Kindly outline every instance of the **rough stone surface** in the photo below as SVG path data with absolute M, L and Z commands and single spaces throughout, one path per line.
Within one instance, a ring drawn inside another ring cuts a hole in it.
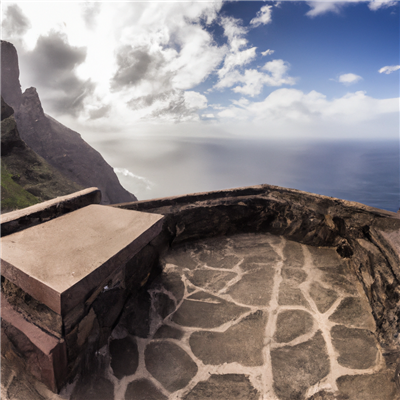
M 226 283 L 237 276 L 236 273 L 203 269 L 202 269 L 197 270 L 188 272 L 186 275 L 189 280 L 196 286 L 216 292 L 220 290 L 225 287 Z
M 150 315 L 151 299 L 149 294 L 146 290 L 142 292 L 139 292 L 139 296 L 130 298 L 125 305 L 123 313 L 120 320 L 120 325 L 124 326 L 130 334 L 143 338 L 148 337 L 150 329 Z
M 274 269 L 269 266 L 264 266 L 264 267 L 248 273 L 244 275 L 240 281 L 230 287 L 230 289 L 226 292 L 231 295 L 232 298 L 238 302 L 246 305 L 263 306 L 267 305 L 270 301 L 274 274 L 275 273 Z
M 375 365 L 377 353 L 378 352 L 375 339 L 371 331 L 363 329 L 352 329 L 341 325 L 337 325 L 332 328 L 331 332 L 333 345 L 339 353 L 338 361 L 340 365 L 350 368 L 357 369 L 366 369 Z
M 399 397 L 399 390 L 393 381 L 392 373 L 388 372 L 383 372 L 384 373 L 347 376 L 339 377 L 337 381 L 338 387 L 341 393 L 349 400 L 397 400 Z
M 93 372 L 89 375 L 102 376 L 114 384 L 114 400 L 133 398 L 163 400 L 236 400 L 397 400 L 396 383 L 398 376 L 395 371 L 398 362 L 396 353 L 387 352 L 384 358 L 381 349 L 374 339 L 375 328 L 360 327 L 368 318 L 368 306 L 362 287 L 352 280 L 353 269 L 347 261 L 338 258 L 336 250 L 315 247 L 291 242 L 284 238 L 271 235 L 250 233 L 196 241 L 182 245 L 173 251 L 175 260 L 172 264 L 168 254 L 162 259 L 163 273 L 140 292 L 135 302 L 129 302 L 132 312 L 138 307 L 136 323 L 146 318 L 143 329 L 128 331 L 126 318 L 121 319 L 113 332 L 110 347 L 104 346 L 96 357 L 105 365 L 105 373 Z M 233 298 L 229 292 L 238 282 L 253 277 L 255 286 L 261 287 L 260 276 L 266 277 L 270 300 L 264 305 L 243 305 L 242 300 Z M 137 369 L 120 380 L 114 373 L 113 362 L 120 358 L 121 376 L 126 373 L 127 355 L 122 341 L 137 343 Z M 212 277 L 207 288 L 195 287 L 190 279 L 194 271 L 213 271 L 219 291 L 212 289 Z M 224 257 L 233 255 L 240 260 L 231 268 L 221 268 Z M 330 283 L 329 276 L 336 273 L 341 278 Z M 269 269 L 271 273 L 266 276 L 254 273 Z M 290 304 L 282 304 L 280 300 L 291 296 Z M 121 356 L 112 347 L 117 341 Z M 10 375 L 4 373 L 5 382 L 10 382 Z M 349 281 L 353 286 L 351 295 L 348 289 Z M 292 250 L 294 262 L 289 267 Z M 106 357 L 109 351 L 112 365 Z M 301 299 L 296 305 L 296 294 Z M 194 263 L 188 268 L 188 259 Z M 230 273 L 237 275 L 232 281 Z M 69 399 L 67 392 L 62 399 Z M 181 250 L 186 256 L 180 257 Z
M 311 315 L 307 312 L 300 310 L 290 310 L 286 311 L 279 313 L 276 325 L 276 330 L 274 338 L 278 343 L 287 343 L 293 340 L 299 336 L 303 335 L 307 333 L 312 330 L 313 324 L 313 319 Z
M 168 400 L 167 396 L 163 395 L 151 382 L 145 379 L 140 379 L 132 382 L 128 385 L 125 395 L 125 400 Z
M 167 273 L 169 274 L 164 273 L 156 279 L 154 283 L 154 287 L 158 287 L 161 286 L 171 293 L 175 298 L 178 304 L 182 299 L 184 294 L 185 288 L 180 275 L 173 272 Z M 185 261 L 185 265 L 187 265 L 186 263 Z
M 211 375 L 207 381 L 198 383 L 187 395 L 182 398 L 185 400 L 202 400 L 206 399 L 225 400 L 257 400 L 261 397 L 258 392 L 251 384 L 247 376 L 237 374 L 229 374 L 225 375 Z
M 306 272 L 300 269 L 292 268 L 285 268 L 283 269 L 282 270 L 282 277 L 285 284 L 288 284 L 292 286 L 297 285 L 303 282 L 307 279 L 307 276 Z
M 280 289 L 278 301 L 279 305 L 284 306 L 302 306 L 308 308 L 309 305 L 303 294 L 301 290 L 287 285 L 283 282 L 280 286 Z
M 190 251 L 185 251 L 185 247 L 180 248 L 176 249 L 168 253 L 166 257 L 165 262 L 170 264 L 179 265 L 184 268 L 190 269 L 194 269 L 198 264 L 198 263 L 194 258 Z
M 113 398 L 114 394 L 114 387 L 112 383 L 107 379 L 101 377 L 97 377 L 88 381 L 84 381 L 80 382 L 76 385 L 72 394 L 70 400 L 109 400 Z
M 237 256 L 231 255 L 216 254 L 210 251 L 204 251 L 199 254 L 199 260 L 206 265 L 211 267 L 216 268 L 230 269 L 237 265 L 240 260 Z
M 186 386 L 198 371 L 198 367 L 186 352 L 180 347 L 173 343 L 167 342 L 152 342 L 146 347 L 145 356 L 146 368 L 168 391 L 173 392 Z
M 34 388 L 27 384 L 23 382 L 19 382 L 16 380 L 14 380 L 9 387 L 7 392 L 7 396 L 11 399 L 16 400 L 45 400 L 45 398 L 38 393 Z
M 153 337 L 156 339 L 156 338 L 165 339 L 169 338 L 172 339 L 180 340 L 183 336 L 183 332 L 180 330 L 176 328 L 166 325 L 162 325 L 156 332 Z
M 329 310 L 338 297 L 338 294 L 333 290 L 327 288 L 323 286 L 318 282 L 313 282 L 310 289 L 309 293 L 318 308 L 319 312 L 324 313 Z
M 300 244 L 292 241 L 288 241 L 285 246 L 283 250 L 284 262 L 284 268 L 299 268 L 303 267 L 304 261 L 304 256 L 302 248 Z
M 333 290 L 344 293 L 344 294 L 357 295 L 356 284 L 356 278 L 348 274 L 344 274 L 344 272 L 339 269 L 335 268 L 331 268 L 319 268 L 324 272 L 323 276 L 322 281 L 326 286 L 330 286 Z
M 248 316 L 238 323 L 222 333 L 203 331 L 193 333 L 190 339 L 190 343 L 193 353 L 206 364 L 210 364 L 215 365 L 219 364 L 237 362 L 245 366 L 256 366 L 264 364 L 262 354 L 264 333 L 267 320 L 267 315 L 260 311 L 257 312 Z
M 290 400 L 301 399 L 309 386 L 313 385 L 324 378 L 330 371 L 329 360 L 326 349 L 326 345 L 321 332 L 317 332 L 311 340 L 294 346 L 287 346 L 273 350 L 271 353 L 275 393 L 283 400 Z
M 180 325 L 201 328 L 215 328 L 239 316 L 249 309 L 240 306 L 204 292 L 199 292 L 190 296 L 185 300 L 182 303 L 180 307 L 171 320 Z
M 335 312 L 331 315 L 329 319 L 334 322 L 341 324 L 348 325 L 360 328 L 365 328 L 370 330 L 374 330 L 375 325 L 369 305 L 364 301 L 359 298 L 353 297 L 345 297 L 342 301 L 337 308 Z
M 175 303 L 168 294 L 158 292 L 153 295 L 153 306 L 155 310 L 159 315 L 163 320 L 165 318 L 175 310 Z
M 115 376 L 119 379 L 121 379 L 125 376 L 134 374 L 138 366 L 138 349 L 136 341 L 132 338 L 128 336 L 128 337 L 121 339 L 113 339 L 110 343 L 111 367 Z

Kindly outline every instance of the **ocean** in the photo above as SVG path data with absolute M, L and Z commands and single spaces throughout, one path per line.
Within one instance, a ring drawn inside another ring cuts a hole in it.
M 214 138 L 150 136 L 152 137 L 133 137 L 124 141 L 110 141 L 97 147 L 107 160 L 115 169 L 122 185 L 137 196 L 139 200 L 261 184 L 271 184 L 358 202 L 375 207 L 392 211 L 398 211 L 400 187 L 399 141 L 288 141 L 278 141 L 254 139 Z

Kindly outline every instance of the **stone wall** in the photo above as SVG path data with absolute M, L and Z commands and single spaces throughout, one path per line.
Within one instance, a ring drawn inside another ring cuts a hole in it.
M 260 185 L 251 187 L 165 198 L 117 205 L 117 207 L 165 215 L 163 234 L 158 239 L 157 246 L 165 251 L 171 246 L 184 242 L 208 237 L 250 232 L 269 232 L 304 244 L 316 246 L 334 246 L 342 257 L 348 259 L 355 273 L 363 284 L 365 292 L 370 302 L 379 330 L 379 340 L 385 351 L 396 359 L 400 354 L 400 258 L 400 214 L 366 206 L 362 204 L 269 185 Z
M 101 191 L 97 188 L 89 188 L 78 192 L 63 196 L 34 205 L 23 209 L 10 212 L 1 215 L 1 236 L 3 237 L 8 235 L 28 228 L 50 220 L 91 204 L 99 204 L 101 200 Z

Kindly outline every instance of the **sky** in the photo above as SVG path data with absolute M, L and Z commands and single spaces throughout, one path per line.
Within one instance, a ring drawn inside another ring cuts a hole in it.
M 283 140 L 383 140 L 399 138 L 399 1 L 393 1 L 234 1 L 206 1 L 46 2 L 28 1 L 2 2 L 2 38 L 16 45 L 19 57 L 22 90 L 32 86 L 37 88 L 45 112 L 81 134 L 85 140 L 99 149 L 106 149 L 105 144 L 118 142 L 122 148 L 133 138 L 157 136 Z

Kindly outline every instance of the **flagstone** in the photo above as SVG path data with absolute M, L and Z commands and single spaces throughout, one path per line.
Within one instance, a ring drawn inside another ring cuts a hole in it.
M 171 320 L 179 325 L 202 328 L 215 328 L 233 319 L 237 318 L 248 310 L 248 308 L 242 307 L 218 297 L 212 295 L 204 292 L 198 292 L 191 295 L 185 300 L 182 303 L 178 310 L 174 314 Z
M 206 331 L 194 332 L 190 338 L 190 345 L 194 354 L 206 364 L 218 365 L 219 364 L 236 362 L 246 366 L 258 366 L 263 364 L 263 359 L 262 352 L 264 345 L 264 332 L 268 317 L 266 312 L 258 311 L 255 314 L 251 314 L 235 325 L 229 328 L 224 332 L 212 332 Z

